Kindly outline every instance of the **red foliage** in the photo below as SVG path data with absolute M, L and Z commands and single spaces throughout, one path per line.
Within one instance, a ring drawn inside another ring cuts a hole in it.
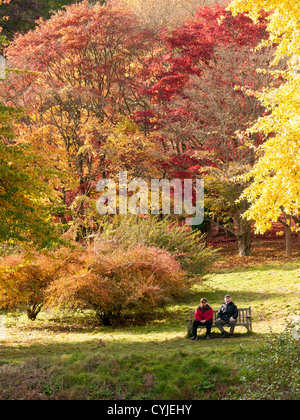
M 162 61 L 168 66 L 168 70 L 163 67 L 161 68 L 160 77 L 149 92 L 153 98 L 167 100 L 171 98 L 173 94 L 180 92 L 185 84 L 190 80 L 190 76 L 194 74 L 201 75 L 201 62 L 208 63 L 214 56 L 215 47 L 233 45 L 238 49 L 244 46 L 254 46 L 267 37 L 266 22 L 264 18 L 260 19 L 258 24 L 253 24 L 253 20 L 242 14 L 234 17 L 230 11 L 226 11 L 225 7 L 218 5 L 214 7 L 205 7 L 199 10 L 196 14 L 194 18 L 164 37 L 165 42 L 167 47 L 167 51 Z
M 214 7 L 204 7 L 197 12 L 192 20 L 187 22 L 181 27 L 175 30 L 170 37 L 167 38 L 167 42 L 172 49 L 179 49 L 184 52 L 185 57 L 189 57 L 191 61 L 199 59 L 208 60 L 212 57 L 214 47 L 218 45 L 226 45 L 231 44 L 233 39 L 237 47 L 251 44 L 254 45 L 267 35 L 265 18 L 260 19 L 259 23 L 254 25 L 252 20 L 243 14 L 234 17 L 230 11 L 226 10 L 224 6 L 218 5 Z
M 234 91 L 234 87 L 238 81 L 232 68 L 231 79 L 219 71 L 222 65 L 216 61 L 221 59 L 215 54 L 222 46 L 237 51 L 242 51 L 246 47 L 250 49 L 256 46 L 263 39 L 267 37 L 265 15 L 261 18 L 257 24 L 243 14 L 234 17 L 231 12 L 226 10 L 224 6 L 217 5 L 214 7 L 205 7 L 199 10 L 193 19 L 168 34 L 162 34 L 166 47 L 166 53 L 154 67 L 153 79 L 154 83 L 142 92 L 150 98 L 152 105 L 152 117 L 155 121 L 155 125 L 149 128 L 160 129 L 163 133 L 171 127 L 176 125 L 177 133 L 181 133 L 179 139 L 173 131 L 171 135 L 176 145 L 175 157 L 171 158 L 169 175 L 179 177 L 191 175 L 199 169 L 199 165 L 214 165 L 214 159 L 210 162 L 205 156 L 202 160 L 193 158 L 195 148 L 188 141 L 182 148 L 183 138 L 185 134 L 193 139 L 193 128 L 200 128 L 205 125 L 213 127 L 219 125 L 219 121 L 215 120 L 210 116 L 209 121 L 193 112 L 195 101 L 191 104 L 186 96 L 185 89 L 194 85 L 194 76 L 204 77 L 205 71 L 216 68 L 212 89 L 219 88 L 221 97 L 224 86 L 230 86 L 232 90 L 231 97 L 242 98 L 242 92 Z M 217 137 L 211 145 L 206 144 L 204 148 L 208 156 L 216 151 Z M 241 98 L 241 111 L 240 120 L 242 128 L 245 120 Z M 141 122 L 144 115 L 145 120 L 151 111 L 147 110 L 147 114 L 140 111 L 139 118 Z M 203 106 L 204 114 L 208 115 L 208 104 Z M 190 121 L 193 124 L 189 134 L 187 133 Z M 234 134 L 233 130 L 228 136 L 229 142 Z M 228 105 L 224 96 L 224 108 Z M 253 88 L 250 83 L 246 88 Z M 244 111 L 247 106 L 245 100 Z M 249 70 L 245 67 L 245 73 Z M 202 150 L 200 144 L 198 150 Z M 208 80 L 208 90 L 210 87 Z
M 131 89 L 135 89 L 137 82 L 135 77 L 136 71 L 131 66 L 135 59 L 139 58 L 147 50 L 151 40 L 151 34 L 138 26 L 135 16 L 124 9 L 115 5 L 109 5 L 102 7 L 99 3 L 92 5 L 86 1 L 69 6 L 66 11 L 58 11 L 50 20 L 44 21 L 40 19 L 36 30 L 18 36 L 6 51 L 7 57 L 11 65 L 22 69 L 38 71 L 43 75 L 42 79 L 36 77 L 38 85 L 41 81 L 44 88 L 53 89 L 65 88 L 65 94 L 73 95 L 73 100 L 79 97 L 91 106 L 96 102 L 98 114 L 103 120 L 105 116 L 112 118 L 119 108 L 127 106 L 124 102 Z M 73 90 L 66 90 L 67 86 Z

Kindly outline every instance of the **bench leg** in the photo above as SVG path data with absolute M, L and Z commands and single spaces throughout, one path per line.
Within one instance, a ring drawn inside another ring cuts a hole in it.
M 192 332 L 193 326 L 192 328 L 192 323 L 193 322 L 189 321 L 187 323 L 187 333 L 188 337 L 191 337 L 192 336 Z

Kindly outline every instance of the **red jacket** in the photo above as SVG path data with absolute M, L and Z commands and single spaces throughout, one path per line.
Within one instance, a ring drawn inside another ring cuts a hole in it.
M 213 322 L 213 309 L 208 305 L 207 305 L 204 307 L 200 306 L 196 309 L 195 314 L 195 320 L 200 321 L 204 320 Z

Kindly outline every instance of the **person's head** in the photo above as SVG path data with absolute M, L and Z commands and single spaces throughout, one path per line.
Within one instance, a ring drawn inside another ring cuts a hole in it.
M 206 298 L 202 298 L 200 301 L 201 306 L 203 307 L 207 305 L 208 303 L 208 302 Z
M 225 303 L 228 304 L 232 301 L 232 300 L 230 295 L 226 295 L 224 299 Z

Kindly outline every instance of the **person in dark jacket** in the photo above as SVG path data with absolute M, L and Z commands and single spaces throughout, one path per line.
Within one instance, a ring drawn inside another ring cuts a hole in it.
M 212 327 L 213 321 L 213 310 L 208 304 L 208 302 L 206 298 L 202 298 L 200 302 L 200 306 L 196 309 L 195 314 L 195 318 L 193 324 L 193 331 L 192 335 L 191 340 L 196 340 L 197 338 L 197 328 L 201 325 L 205 325 L 206 327 L 206 339 L 210 339 L 211 325 Z
M 230 295 L 226 295 L 224 301 L 225 299 L 225 303 L 221 305 L 219 312 L 218 310 L 217 318 L 215 322 L 215 324 L 218 328 L 220 330 L 222 338 L 223 337 L 227 337 L 228 335 L 222 326 L 226 325 L 230 325 L 230 333 L 231 337 L 233 335 L 238 316 L 238 311 L 237 306 L 233 303 Z

